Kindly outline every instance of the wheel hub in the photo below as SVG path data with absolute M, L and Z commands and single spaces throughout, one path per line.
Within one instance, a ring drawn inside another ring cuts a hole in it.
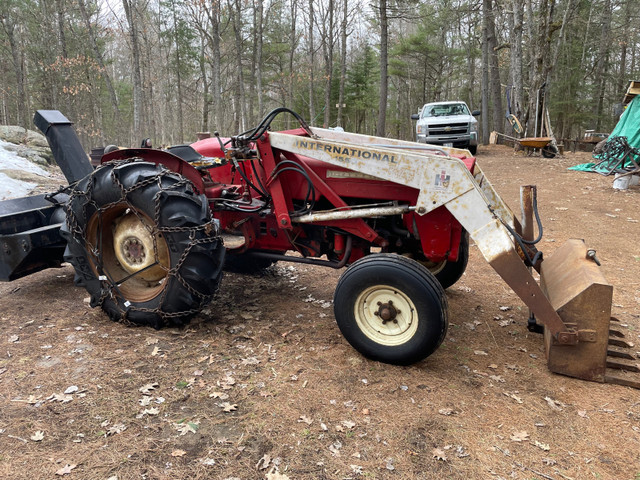
M 168 265 L 168 253 L 165 242 L 160 240 L 160 235 L 152 233 L 152 229 L 142 217 L 128 211 L 114 222 L 113 233 L 113 249 L 117 260 L 121 267 L 129 274 L 138 274 L 138 277 L 149 282 L 156 282 L 165 277 L 167 273 L 163 267 Z
M 357 298 L 354 307 L 355 320 L 363 333 L 372 340 L 381 345 L 390 346 L 399 345 L 409 340 L 415 333 L 418 327 L 418 319 L 415 305 L 408 295 L 394 287 L 383 285 L 373 285 L 360 293 Z
M 378 302 L 379 309 L 374 314 L 382 319 L 382 323 L 385 324 L 389 321 L 394 321 L 392 322 L 397 323 L 397 315 L 402 312 L 396 308 L 393 304 L 393 300 L 390 300 L 386 303 Z
M 145 259 L 146 255 L 144 245 L 141 240 L 133 236 L 126 239 L 122 245 L 123 254 L 126 259 L 129 263 L 134 264 L 143 263 Z

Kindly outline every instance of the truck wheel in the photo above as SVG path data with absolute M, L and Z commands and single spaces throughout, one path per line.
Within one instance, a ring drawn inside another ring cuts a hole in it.
M 455 262 L 448 261 L 446 260 L 437 264 L 431 264 L 425 265 L 438 280 L 443 289 L 446 289 L 455 284 L 460 279 L 467 267 L 469 254 L 469 236 L 467 232 L 463 230 L 461 237 L 459 249 L 458 258 Z
M 420 361 L 435 351 L 444 339 L 447 329 L 447 303 L 443 289 L 430 272 L 416 261 L 394 254 L 373 254 L 357 261 L 341 276 L 334 294 L 334 311 L 337 323 L 343 335 L 352 346 L 366 357 L 390 364 L 407 365 Z
M 217 221 L 212 220 L 206 197 L 195 193 L 191 183 L 183 177 L 163 167 L 150 162 L 127 161 L 105 164 L 76 185 L 66 206 L 67 220 L 61 231 L 67 242 L 65 260 L 71 263 L 76 271 L 76 284 L 84 286 L 90 294 L 92 307 L 100 305 L 112 320 L 161 328 L 167 325 L 183 325 L 209 303 L 220 282 L 225 250 L 219 237 Z
M 475 156 L 477 153 L 477 145 L 469 145 L 468 148 L 469 152 L 473 155 Z

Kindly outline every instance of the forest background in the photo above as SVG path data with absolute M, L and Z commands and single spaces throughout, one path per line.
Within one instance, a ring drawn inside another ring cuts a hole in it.
M 485 143 L 491 130 L 514 134 L 505 119 L 508 89 L 510 108 L 531 135 L 537 95 L 543 85 L 554 133 L 559 138 L 578 138 L 586 128 L 609 132 L 622 111 L 621 101 L 629 80 L 640 79 L 640 14 L 636 0 L 223 0 L 4 0 L 0 1 L 0 123 L 31 127 L 35 109 L 58 109 L 74 122 L 85 148 L 113 143 L 136 147 L 142 138 L 151 137 L 155 146 L 194 141 L 196 131 L 217 131 L 230 136 L 256 125 L 267 112 L 282 105 L 297 111 L 314 126 L 340 126 L 350 131 L 412 140 L 414 124 L 409 117 L 426 102 L 458 99 L 466 101 L 472 109 L 481 109 L 481 134 Z M 295 120 L 280 116 L 273 128 L 295 127 Z

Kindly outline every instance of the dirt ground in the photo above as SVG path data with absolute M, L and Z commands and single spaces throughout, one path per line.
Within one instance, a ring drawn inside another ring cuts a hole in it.
M 71 266 L 45 271 L 11 283 L 0 284 L 0 316 L 3 327 L 0 352 L 0 478 L 13 479 L 356 479 L 597 479 L 640 480 L 640 391 L 626 387 L 586 382 L 549 373 L 546 367 L 542 336 L 526 331 L 527 309 L 483 259 L 472 244 L 469 266 L 461 281 L 447 291 L 451 322 L 445 343 L 431 357 L 412 367 L 396 367 L 365 360 L 344 341 L 333 319 L 332 294 L 340 273 L 309 266 L 278 264 L 262 276 L 225 275 L 217 300 L 186 328 L 157 331 L 114 324 L 99 310 L 89 308 L 85 291 L 74 286 Z M 519 185 L 537 183 L 540 211 L 545 228 L 539 248 L 549 255 L 568 238 L 584 238 L 598 253 L 607 279 L 615 285 L 613 310 L 633 343 L 640 344 L 640 228 L 640 187 L 614 192 L 611 177 L 568 171 L 566 167 L 590 160 L 589 153 L 568 154 L 558 159 L 516 156 L 507 146 L 481 147 L 477 160 L 505 200 L 518 211 Z

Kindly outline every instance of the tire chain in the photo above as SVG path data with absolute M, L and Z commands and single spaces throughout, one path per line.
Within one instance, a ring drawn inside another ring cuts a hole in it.
M 94 182 L 88 181 L 86 192 L 81 190 L 76 186 L 71 192 L 65 208 L 67 223 L 72 234 L 76 240 L 82 240 L 87 255 L 99 261 L 96 266 L 99 272 L 102 272 L 101 256 L 98 248 L 90 243 L 87 237 L 85 224 L 84 228 L 80 225 L 71 207 L 72 201 L 76 198 L 83 198 L 83 207 L 85 214 L 89 205 L 95 208 L 95 214 L 101 215 L 106 210 L 124 202 L 146 227 L 153 238 L 154 256 L 157 263 L 167 274 L 164 281 L 168 285 L 170 277 L 174 277 L 190 294 L 199 299 L 198 307 L 178 312 L 166 312 L 162 311 L 168 288 L 163 289 L 161 298 L 155 309 L 127 306 L 128 301 L 125 301 L 126 310 L 122 309 L 116 298 L 114 291 L 118 293 L 118 287 L 113 280 L 106 275 L 100 274 L 101 292 L 97 305 L 102 306 L 104 301 L 110 296 L 120 312 L 120 322 L 127 325 L 134 325 L 127 318 L 129 311 L 135 311 L 156 314 L 164 320 L 168 320 L 196 314 L 211 301 L 215 293 L 207 295 L 197 291 L 180 275 L 179 270 L 194 246 L 219 241 L 217 221 L 213 218 L 202 225 L 187 227 L 160 227 L 160 198 L 162 192 L 174 190 L 182 186 L 187 186 L 192 193 L 195 191 L 194 185 L 187 179 L 183 177 L 178 181 L 168 186 L 162 186 L 162 178 L 176 173 L 161 165 L 162 169 L 159 173 L 128 188 L 123 185 L 114 173 L 115 169 L 123 165 L 143 160 L 139 158 L 129 158 L 129 159 L 107 162 L 102 166 L 113 166 L 110 176 L 114 184 L 118 186 L 121 192 L 121 199 L 99 207 L 91 197 Z M 170 269 L 161 264 L 158 257 L 157 234 L 189 232 L 190 243 L 184 250 L 177 264 Z M 157 182 L 159 190 L 154 197 L 154 227 L 149 227 L 135 207 L 128 201 L 128 194 Z M 196 233 L 201 230 L 206 233 L 207 238 L 195 239 Z

